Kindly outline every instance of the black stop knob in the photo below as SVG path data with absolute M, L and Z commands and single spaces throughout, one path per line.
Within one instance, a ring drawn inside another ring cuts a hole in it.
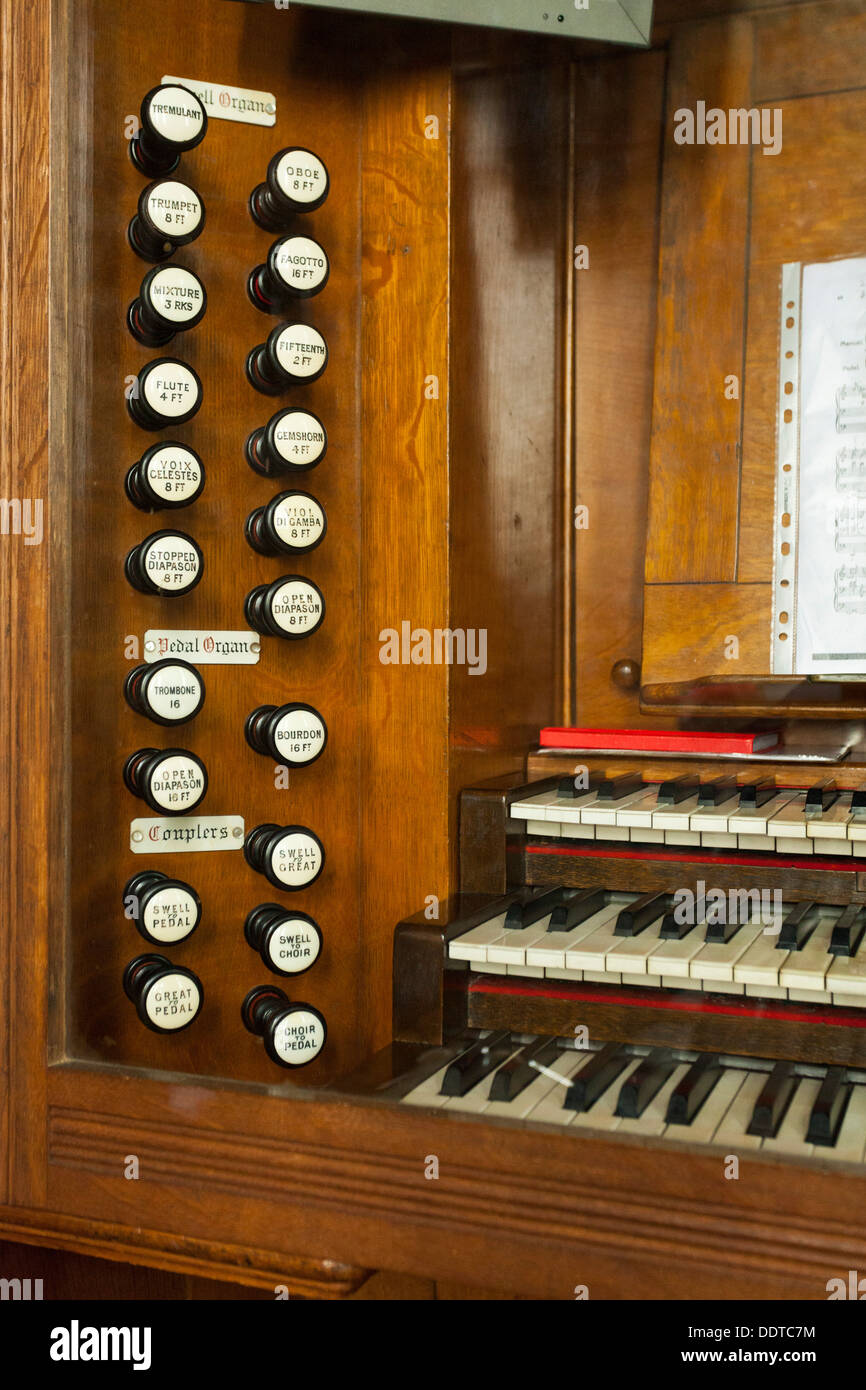
M 247 284 L 248 294 L 254 306 L 265 312 L 276 313 L 287 309 L 293 299 L 313 297 L 323 289 L 328 279 L 330 267 L 327 253 L 317 241 L 306 236 L 292 234 L 278 239 L 270 248 L 266 263 L 255 267 L 250 273 Z
M 283 323 L 277 325 L 269 335 L 266 343 L 254 347 L 247 356 L 245 368 L 248 379 L 255 388 L 264 394 L 277 395 L 294 385 L 312 383 L 324 372 L 328 361 L 328 349 L 324 337 L 313 326 L 297 323 Z
M 146 186 L 139 195 L 137 211 L 128 225 L 127 233 L 130 246 L 139 257 L 149 262 L 161 263 L 167 260 L 178 247 L 189 243 L 196 239 L 203 229 L 205 221 L 205 207 L 200 195 L 190 186 L 175 180 L 158 180 Z
M 249 626 L 263 635 L 272 635 L 290 640 L 298 640 L 308 637 L 319 628 L 325 617 L 325 602 L 321 590 L 310 580 L 298 575 L 285 575 L 267 585 L 258 586 L 247 595 L 244 605 L 244 615 Z
M 146 747 L 130 755 L 123 766 L 123 780 L 129 791 L 146 802 L 149 808 L 158 814 L 181 815 L 190 811 L 200 804 L 206 795 L 208 778 L 205 766 L 197 756 L 182 748 L 155 749 Z
M 324 1047 L 327 1036 L 327 1026 L 322 1014 L 307 1003 L 291 1002 L 285 992 L 277 986 L 258 986 L 248 993 L 241 1006 L 242 1021 L 249 1031 L 263 1038 L 267 1055 L 278 1065 L 289 1068 L 301 1067 L 315 1060 Z
M 293 554 L 306 553 L 316 548 L 324 538 L 327 528 L 327 520 L 324 508 L 314 497 L 305 492 L 290 490 L 278 494 L 266 505 L 256 509 L 246 518 L 245 535 L 251 547 L 262 555 Z
M 246 739 L 251 748 L 258 753 L 271 758 L 278 764 L 299 767 L 314 763 L 323 753 L 327 743 L 328 731 L 322 715 L 311 705 L 299 702 L 294 702 L 279 706 L 263 705 L 253 710 L 247 718 L 244 730 Z
M 151 89 L 143 99 L 140 110 L 140 130 L 129 142 L 130 156 L 135 167 L 151 178 L 175 171 L 182 153 L 196 147 L 204 137 L 207 131 L 208 119 L 202 102 L 192 91 L 178 84 L 162 84 Z
M 178 531 L 163 530 L 152 534 L 127 554 L 125 562 L 125 575 L 130 584 L 142 593 L 166 596 L 177 596 L 190 592 L 200 581 L 203 573 L 204 557 L 196 542 L 188 534 Z
M 254 431 L 248 436 L 245 446 L 246 458 L 252 469 L 265 477 L 312 469 L 322 460 L 327 448 L 327 435 L 322 421 L 313 413 L 304 409 L 288 408 L 275 413 L 265 426 Z
M 192 367 L 178 359 L 163 357 L 147 363 L 138 373 L 127 400 L 128 411 L 135 423 L 145 430 L 153 431 L 185 423 L 197 413 L 202 402 L 202 386 L 200 378 Z
M 155 1032 L 179 1032 L 194 1021 L 201 1009 L 204 997 L 203 986 L 198 976 L 189 969 L 175 965 L 164 956 L 155 953 L 138 956 L 128 963 L 123 974 L 123 987 L 130 1000 L 135 1004 L 140 1021 Z
M 303 974 L 314 965 L 321 951 L 323 940 L 322 933 L 315 920 L 305 913 L 290 911 L 277 904 L 261 904 L 249 913 L 244 924 L 244 935 L 249 945 L 260 954 L 264 964 L 275 973 L 286 976 Z
M 201 710 L 205 697 L 205 684 L 199 671 L 189 663 L 174 657 L 139 665 L 129 672 L 124 683 L 124 696 L 133 710 L 160 725 L 183 724 L 194 718 Z
M 150 347 L 159 347 L 172 340 L 176 333 L 188 330 L 200 323 L 206 311 L 207 298 L 204 285 L 196 274 L 185 267 L 172 264 L 156 266 L 147 273 L 141 283 L 139 295 L 129 306 L 127 313 L 127 325 L 132 335 L 141 343 Z
M 197 893 L 188 883 L 171 877 L 157 870 L 148 870 L 134 875 L 127 883 L 123 892 L 124 913 L 133 920 L 138 931 L 147 941 L 160 946 L 175 945 L 189 938 L 197 928 L 201 919 L 201 902 Z
M 324 868 L 325 852 L 321 841 L 309 828 L 299 825 L 280 826 L 268 823 L 257 827 L 247 835 L 244 845 L 244 853 L 249 866 L 266 876 L 274 887 L 288 891 L 298 891 L 309 886 L 318 879 Z
M 198 453 L 189 446 L 175 441 L 164 441 L 149 447 L 138 461 L 128 470 L 124 482 L 127 497 L 139 510 L 150 511 L 185 507 L 195 501 L 202 492 L 205 482 L 204 465 Z
M 270 160 L 265 181 L 257 186 L 250 195 L 249 205 L 252 217 L 264 230 L 279 231 L 291 224 L 295 214 L 314 211 L 323 204 L 328 195 L 330 185 L 328 171 L 321 158 L 309 150 L 298 147 L 288 147 L 277 152 Z

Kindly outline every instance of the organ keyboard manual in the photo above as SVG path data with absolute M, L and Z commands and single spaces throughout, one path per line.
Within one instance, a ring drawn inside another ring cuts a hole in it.
M 698 1300 L 737 1353 L 819 1351 L 744 1332 L 756 1302 L 782 1307 L 866 1297 L 866 168 L 866 8 L 851 0 L 598 0 L 547 7 L 532 0 L 50 0 L 5 0 L 0 134 L 3 403 L 0 422 L 0 1301 L 62 1301 L 69 1290 L 134 1303 L 291 1303 L 285 1317 L 331 1317 L 330 1302 L 492 1302 L 665 1303 L 662 1372 L 695 1344 Z M 51 1360 L 90 1360 L 80 1317 Z M 812 1320 L 757 1313 L 767 1327 Z

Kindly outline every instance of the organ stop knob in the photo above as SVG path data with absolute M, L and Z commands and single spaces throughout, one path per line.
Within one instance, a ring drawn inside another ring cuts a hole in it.
M 178 658 L 167 658 L 156 662 L 140 664 L 129 672 L 124 683 L 124 695 L 131 708 L 156 723 L 163 725 L 182 724 L 194 718 L 202 707 L 205 697 L 205 685 L 200 672 L 192 665 Z
M 130 156 L 134 165 L 143 173 L 152 177 L 173 172 L 178 165 L 181 154 L 197 146 L 206 135 L 208 119 L 202 102 L 191 90 L 177 84 L 160 84 L 149 91 L 142 100 L 140 111 L 140 130 L 129 142 Z
M 316 761 L 324 751 L 327 741 L 327 727 L 320 713 L 308 704 L 296 702 L 279 706 L 263 705 L 252 711 L 245 723 L 245 736 L 252 749 L 282 765 L 303 766 Z
M 290 640 L 299 640 L 314 633 L 325 619 L 325 602 L 321 591 L 313 582 L 299 575 L 285 575 L 267 585 L 261 585 L 251 591 L 245 599 L 244 612 L 248 625 L 263 635 L 272 635 Z
M 202 383 L 192 367 L 176 358 L 157 358 L 146 364 L 138 373 L 127 400 L 129 415 L 142 429 L 153 431 L 185 423 L 197 413 L 202 401 Z
M 307 149 L 292 147 L 279 150 L 270 160 L 265 181 L 257 186 L 250 195 L 249 206 L 254 220 L 267 231 L 280 231 L 290 224 L 296 214 L 313 211 L 323 204 L 329 193 L 329 177 L 327 169 L 321 158 Z
M 324 288 L 329 276 L 329 260 L 324 248 L 314 239 L 305 236 L 289 235 L 274 242 L 269 251 L 266 263 L 255 267 L 250 273 L 247 284 L 248 295 L 254 306 L 266 312 L 279 312 L 287 308 L 293 299 L 310 297 L 317 294 Z
M 160 263 L 168 259 L 177 247 L 188 244 L 198 237 L 203 229 L 205 220 L 205 207 L 199 194 L 189 185 L 173 180 L 160 180 L 150 184 L 143 189 L 138 199 L 137 212 L 130 221 L 127 234 L 130 245 L 137 255 L 146 261 Z
M 185 507 L 195 501 L 203 490 L 205 481 L 204 465 L 198 453 L 189 446 L 175 441 L 164 441 L 149 447 L 138 461 L 127 472 L 124 482 L 125 491 L 129 499 L 139 510 L 148 511 Z
M 204 997 L 203 985 L 197 975 L 187 968 L 177 966 L 159 953 L 139 955 L 127 964 L 123 977 L 124 992 L 135 1005 L 140 1021 L 155 1032 L 178 1032 L 190 1025 L 200 1012 Z
M 328 349 L 325 340 L 315 327 L 299 323 L 281 323 L 273 329 L 266 342 L 253 348 L 247 356 L 245 368 L 248 379 L 255 388 L 264 394 L 277 395 L 293 385 L 313 382 L 324 372 L 328 361 Z
M 249 992 L 242 1003 L 241 1014 L 244 1025 L 251 1032 L 262 1037 L 268 1056 L 278 1065 L 289 1068 L 301 1067 L 315 1060 L 324 1047 L 327 1036 L 327 1026 L 322 1014 L 307 1003 L 291 1002 L 284 991 L 275 986 L 259 986 Z
M 259 952 L 264 964 L 275 973 L 286 976 L 302 974 L 311 968 L 318 958 L 322 947 L 322 933 L 316 922 L 305 913 L 289 911 L 277 904 L 261 904 L 249 913 L 244 924 L 244 935 L 250 947 Z
M 164 530 L 152 534 L 131 550 L 125 559 L 125 575 L 130 584 L 142 593 L 166 596 L 177 596 L 188 592 L 199 583 L 203 572 L 204 558 L 196 542 L 187 533 Z
M 177 265 L 156 266 L 147 273 L 142 281 L 138 297 L 130 303 L 127 313 L 127 325 L 133 337 L 146 346 L 153 347 L 161 346 L 172 340 L 176 333 L 189 330 L 201 322 L 206 312 L 207 298 L 204 284 L 194 272 Z
M 248 436 L 245 446 L 246 460 L 255 471 L 265 476 L 308 470 L 316 466 L 324 456 L 327 448 L 327 435 L 322 421 L 310 411 L 289 407 L 274 414 L 265 426 L 254 431 Z
M 146 940 L 159 946 L 176 944 L 189 938 L 197 928 L 201 919 L 201 902 L 196 892 L 188 883 L 171 878 L 161 871 L 149 870 L 135 875 L 125 885 L 123 896 L 127 916 L 131 915 L 137 929 Z
M 309 886 L 318 879 L 324 868 L 325 853 L 323 845 L 313 831 L 301 825 L 280 826 L 268 823 L 257 827 L 247 835 L 244 845 L 244 853 L 248 864 L 256 871 L 263 874 L 274 887 L 289 891 L 297 891 Z
M 286 491 L 277 495 L 267 504 L 254 510 L 246 519 L 245 535 L 250 546 L 260 554 L 271 555 L 290 553 L 306 553 L 316 548 L 324 538 L 327 528 L 327 520 L 323 506 L 307 492 Z
M 157 749 L 145 748 L 131 754 L 123 766 L 123 780 L 129 791 L 146 802 L 149 808 L 158 814 L 180 815 L 192 810 L 201 803 L 207 791 L 208 779 L 206 768 L 199 758 L 188 750 L 180 748 Z

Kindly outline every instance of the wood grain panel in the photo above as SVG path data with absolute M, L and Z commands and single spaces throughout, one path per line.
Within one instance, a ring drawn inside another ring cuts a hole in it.
M 660 270 L 646 575 L 648 584 L 679 581 L 728 582 L 736 578 L 740 416 L 740 402 L 725 397 L 725 377 L 735 373 L 742 382 L 746 230 L 748 213 L 749 147 L 740 145 L 676 144 L 673 133 L 676 112 L 696 108 L 697 101 L 726 110 L 750 106 L 752 30 L 749 20 L 732 19 L 675 35 L 670 49 L 662 193 Z
M 781 10 L 757 15 L 755 19 L 755 54 L 754 99 L 759 102 L 772 102 L 824 92 L 837 92 L 863 86 L 866 57 L 866 18 L 860 0 L 833 0 L 829 3 L 788 6 Z
M 645 688 L 664 683 L 701 682 L 712 676 L 722 676 L 735 681 L 766 673 L 769 665 L 770 628 L 767 619 L 771 594 L 769 585 L 739 585 L 733 584 L 693 584 L 647 585 L 644 602 L 644 661 L 642 675 Z M 736 651 L 729 638 L 736 638 L 739 653 L 732 659 L 726 658 L 726 649 Z M 732 705 L 737 703 L 736 692 L 728 691 Z

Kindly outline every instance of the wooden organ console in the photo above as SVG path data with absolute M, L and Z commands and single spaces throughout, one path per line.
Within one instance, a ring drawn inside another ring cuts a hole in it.
M 828 1278 L 866 1261 L 866 672 L 817 677 L 782 658 L 793 633 L 785 565 L 794 535 L 778 449 L 797 391 L 780 344 L 799 311 L 779 298 L 783 266 L 865 256 L 866 17 L 852 0 L 660 0 L 649 45 L 504 30 L 230 0 L 56 0 L 48 7 L 10 0 L 3 28 L 3 419 L 0 451 L 4 796 L 0 1106 L 0 1239 L 314 1298 L 360 1296 L 377 1270 L 447 1289 L 533 1297 L 824 1298 Z M 546 726 L 653 732 L 770 731 L 769 748 L 739 757 L 539 747 Z M 738 137 L 683 136 L 682 113 L 742 113 Z M 860 590 L 846 532 L 843 607 Z M 858 416 L 846 399 L 841 428 L 854 450 Z

